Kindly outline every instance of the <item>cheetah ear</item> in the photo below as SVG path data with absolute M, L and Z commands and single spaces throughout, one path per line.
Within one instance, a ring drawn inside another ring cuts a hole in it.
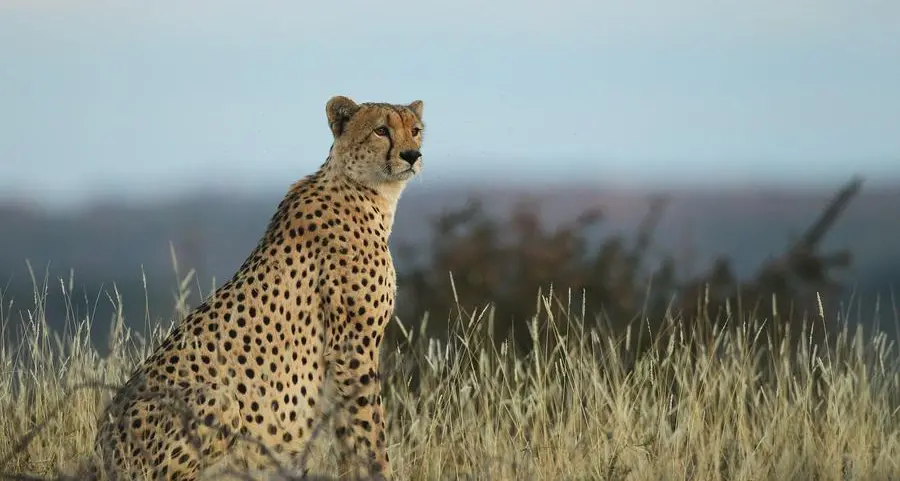
M 347 121 L 359 110 L 359 106 L 355 102 L 349 98 L 344 96 L 335 96 L 330 99 L 326 105 L 326 113 L 330 129 L 335 137 L 340 136 L 343 132 Z
M 420 100 L 416 100 L 407 105 L 419 118 L 420 119 L 422 118 L 423 108 L 423 102 Z

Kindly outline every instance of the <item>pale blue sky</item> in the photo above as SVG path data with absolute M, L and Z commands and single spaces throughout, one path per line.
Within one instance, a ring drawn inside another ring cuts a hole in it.
M 594 0 L 417 2 L 412 0 L 317 2 L 206 0 L 3 0 L 0 4 L 0 198 L 19 195 L 54 203 L 111 192 L 143 196 L 181 191 L 197 184 L 253 190 L 284 187 L 321 164 L 331 143 L 323 107 L 330 95 L 346 94 L 359 101 L 425 102 L 426 140 L 424 182 L 444 182 L 456 179 L 538 181 L 685 182 L 712 184 L 742 179 L 834 184 L 857 172 L 875 180 L 900 179 L 900 2 L 893 0 L 643 0 L 620 2 Z

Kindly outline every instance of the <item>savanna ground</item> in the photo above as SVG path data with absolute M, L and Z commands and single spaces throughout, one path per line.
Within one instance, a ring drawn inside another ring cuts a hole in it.
M 763 313 L 749 320 L 724 315 L 719 328 L 701 334 L 683 329 L 680 318 L 671 315 L 661 332 L 648 332 L 647 325 L 637 318 L 628 331 L 616 335 L 586 326 L 592 317 L 566 294 L 538 295 L 530 330 L 536 346 L 527 357 L 484 334 L 493 322 L 491 309 L 456 311 L 447 343 L 429 340 L 417 334 L 427 330 L 419 324 L 384 355 L 391 460 L 397 480 L 487 479 L 556 480 L 900 480 L 900 371 L 893 345 L 884 334 L 844 326 L 827 347 L 812 345 L 810 331 L 836 322 L 823 313 L 810 319 L 807 330 L 772 339 L 761 327 L 769 322 Z M 0 474 L 19 479 L 58 479 L 67 473 L 73 477 L 90 452 L 99 410 L 134 366 L 167 331 L 149 328 L 145 337 L 124 327 L 121 316 L 110 321 L 70 316 L 66 333 L 49 332 L 41 306 L 46 296 L 61 295 L 76 303 L 66 282 L 36 284 L 34 299 L 1 300 L 2 342 L 0 357 Z M 311 473 L 333 473 L 336 461 L 328 449 L 330 436 L 324 428 L 307 463 Z M 111 328 L 110 354 L 102 357 L 91 344 L 91 331 Z M 655 348 L 637 352 L 639 338 L 653 337 Z M 186 281 L 175 302 L 182 311 Z M 106 301 L 122 304 L 113 290 Z

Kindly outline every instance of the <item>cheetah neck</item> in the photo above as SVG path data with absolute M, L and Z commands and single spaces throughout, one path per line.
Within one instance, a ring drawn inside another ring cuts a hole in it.
M 337 166 L 341 163 L 335 162 L 330 155 L 326 161 L 317 172 L 314 177 L 325 184 L 342 186 L 352 188 L 371 200 L 383 217 L 383 224 L 386 229 L 386 235 L 390 236 L 399 199 L 406 186 L 406 182 L 389 182 L 370 185 L 360 182 L 348 176 Z

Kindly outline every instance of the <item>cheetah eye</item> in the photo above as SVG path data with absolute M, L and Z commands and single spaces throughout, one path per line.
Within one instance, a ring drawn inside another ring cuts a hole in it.
M 389 132 L 387 127 L 382 126 L 377 128 L 374 131 L 375 134 L 381 136 L 387 136 Z
M 422 129 L 417 127 L 413 127 L 412 130 L 412 134 L 414 137 L 419 135 L 421 133 Z

